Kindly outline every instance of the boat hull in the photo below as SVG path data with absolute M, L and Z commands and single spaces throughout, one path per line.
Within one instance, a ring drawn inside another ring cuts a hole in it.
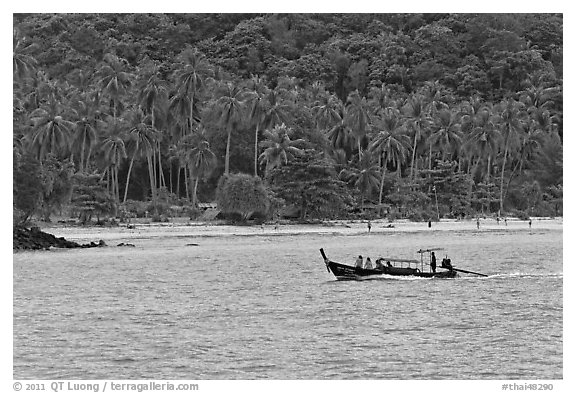
M 381 269 L 367 269 L 345 265 L 327 260 L 326 263 L 328 270 L 333 273 L 338 280 L 355 280 L 373 278 L 380 276 L 394 276 L 432 278 L 454 278 L 457 276 L 457 272 L 452 270 L 437 272 L 422 272 L 418 269 L 412 268 L 404 268 L 383 266 Z

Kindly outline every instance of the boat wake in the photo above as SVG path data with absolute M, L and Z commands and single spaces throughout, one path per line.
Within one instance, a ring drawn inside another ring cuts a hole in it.
M 492 279 L 497 278 L 495 279 L 518 278 L 541 278 L 545 277 L 558 278 L 563 278 L 563 272 L 538 273 L 513 272 L 514 273 L 506 273 L 489 275 L 489 277 L 483 279 Z

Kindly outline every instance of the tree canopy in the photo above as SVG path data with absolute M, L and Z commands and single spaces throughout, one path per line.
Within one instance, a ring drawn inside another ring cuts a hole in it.
M 76 174 L 97 174 L 114 207 L 132 200 L 151 201 L 156 211 L 162 194 L 176 201 L 213 201 L 221 176 L 242 173 L 263 178 L 263 187 L 279 190 L 285 184 L 316 180 L 304 200 L 283 194 L 284 202 L 300 205 L 304 215 L 343 217 L 368 202 L 393 205 L 404 216 L 410 203 L 429 213 L 439 210 L 442 215 L 491 214 L 530 210 L 531 214 L 562 214 L 563 82 L 563 18 L 561 14 L 434 14 L 14 14 L 13 59 L 13 125 L 14 173 L 23 176 L 30 167 L 30 179 L 18 179 L 18 189 L 33 188 L 34 179 L 54 159 L 62 166 L 66 161 Z M 438 194 L 438 210 L 432 188 L 449 190 L 437 173 L 452 172 L 452 198 Z M 24 198 L 16 204 L 30 214 L 42 203 Z M 294 172 L 309 180 L 295 182 Z M 332 198 L 339 189 L 343 198 Z

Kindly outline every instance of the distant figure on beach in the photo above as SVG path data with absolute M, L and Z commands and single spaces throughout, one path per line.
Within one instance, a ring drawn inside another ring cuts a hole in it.
M 532 225 L 532 221 L 530 218 L 529 220 L 529 227 L 530 229 Z
M 358 268 L 362 268 L 363 266 L 363 258 L 360 254 L 356 260 L 355 267 Z
M 431 255 L 431 259 L 430 266 L 433 273 L 437 272 L 436 271 L 436 257 L 434 252 L 432 252 Z
M 372 261 L 371 260 L 369 256 L 366 260 L 366 262 L 364 268 L 367 269 L 373 269 Z
M 477 229 L 481 228 L 480 227 L 480 222 L 478 217 L 476 221 Z
M 372 225 L 371 227 L 371 223 L 369 220 L 367 224 L 368 231 L 370 234 L 371 229 Z
M 431 228 L 431 220 L 429 220 L 428 223 L 428 228 Z
M 505 226 L 507 226 L 507 217 L 504 218 Z
M 277 220 L 275 223 L 275 230 L 278 230 L 279 224 L 279 223 Z
M 500 219 L 501 218 L 497 216 L 496 219 L 498 225 L 499 225 Z

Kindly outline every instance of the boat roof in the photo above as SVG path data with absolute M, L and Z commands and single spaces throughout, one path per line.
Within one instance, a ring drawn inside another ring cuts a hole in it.
M 422 253 L 435 251 L 440 250 L 444 250 L 444 248 L 431 248 L 429 249 L 421 249 L 416 252 L 418 253 Z

